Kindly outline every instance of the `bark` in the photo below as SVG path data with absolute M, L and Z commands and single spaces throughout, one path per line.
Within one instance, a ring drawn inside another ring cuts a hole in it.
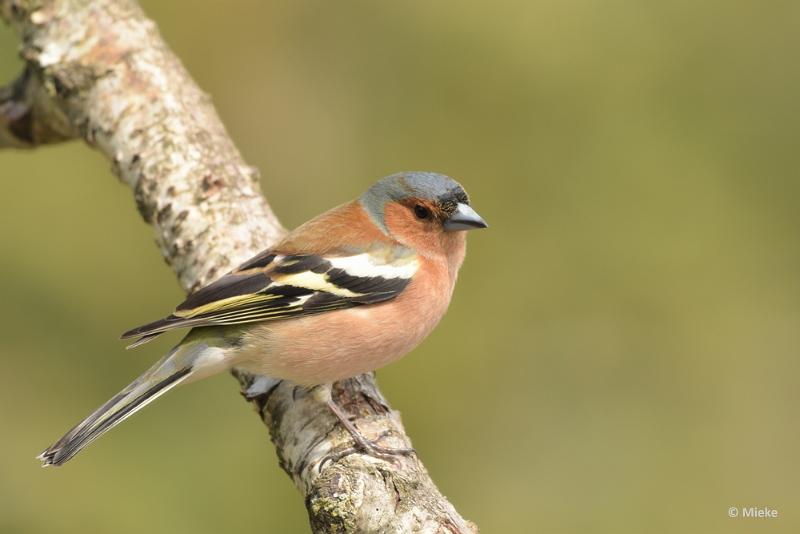
M 199 288 L 277 240 L 285 232 L 262 195 L 256 169 L 247 165 L 230 139 L 212 105 L 162 39 L 155 26 L 133 0 L 0 0 L 0 13 L 22 38 L 21 54 L 27 65 L 20 78 L 0 91 L 0 147 L 29 148 L 80 137 L 107 156 L 116 175 L 133 190 L 138 212 L 154 228 L 159 249 L 187 292 Z M 275 384 L 263 378 L 235 372 L 243 391 L 268 428 L 281 465 L 304 496 L 313 532 L 475 532 L 475 525 L 463 519 L 437 489 L 417 456 L 377 459 L 351 450 L 351 440 L 325 407 L 306 392 L 286 382 Z M 340 383 L 334 389 L 334 399 L 354 416 L 357 427 L 368 437 L 385 436 L 382 445 L 392 447 L 411 446 L 397 412 L 390 409 L 370 374 Z

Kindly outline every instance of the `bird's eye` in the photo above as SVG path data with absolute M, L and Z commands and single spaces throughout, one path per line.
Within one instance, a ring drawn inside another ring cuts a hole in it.
M 422 205 L 418 204 L 414 206 L 414 212 L 417 218 L 424 220 L 429 219 L 431 215 L 430 210 Z

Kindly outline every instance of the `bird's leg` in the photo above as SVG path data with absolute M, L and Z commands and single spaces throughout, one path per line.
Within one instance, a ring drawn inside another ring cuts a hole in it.
M 332 384 L 327 384 L 316 386 L 312 391 L 315 398 L 319 401 L 327 405 L 331 411 L 348 432 L 351 436 L 355 443 L 355 448 L 377 457 L 382 456 L 407 455 L 415 454 L 417 452 L 412 448 L 389 448 L 381 446 L 377 444 L 388 432 L 383 433 L 374 440 L 370 440 L 364 437 L 356 427 L 350 420 L 349 416 L 332 399 Z
M 383 433 L 374 440 L 369 440 L 363 436 L 349 419 L 348 415 L 333 401 L 329 399 L 326 403 L 329 408 L 339 420 L 352 437 L 355 443 L 357 448 L 367 453 L 377 456 L 406 455 L 410 455 L 415 453 L 414 448 L 388 448 L 376 444 L 389 433 L 387 432 Z

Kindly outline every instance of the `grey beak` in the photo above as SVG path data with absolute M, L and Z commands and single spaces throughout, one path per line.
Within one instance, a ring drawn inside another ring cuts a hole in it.
M 456 210 L 451 214 L 449 218 L 444 221 L 443 227 L 445 231 L 461 231 L 484 228 L 489 226 L 478 213 L 468 205 L 463 203 L 458 203 Z

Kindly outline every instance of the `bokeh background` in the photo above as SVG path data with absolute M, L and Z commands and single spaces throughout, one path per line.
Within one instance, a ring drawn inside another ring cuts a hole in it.
M 217 107 L 246 159 L 261 170 L 264 192 L 288 227 L 362 192 L 375 178 L 400 170 L 427 169 L 448 173 L 463 182 L 492 229 L 470 235 L 470 250 L 450 312 L 431 338 L 412 355 L 378 373 L 384 392 L 399 410 L 433 478 L 461 512 L 487 532 L 719 533 L 800 531 L 799 403 L 800 287 L 798 144 L 800 137 L 800 2 L 609 0 L 330 2 L 323 0 L 164 2 L 146 0 L 143 5 Z M 182 297 L 172 274 L 159 258 L 150 229 L 137 215 L 130 192 L 111 175 L 108 162 L 78 142 L 29 152 L 0 151 L 0 302 L 0 533 L 135 533 L 306 532 L 303 502 L 277 463 L 263 427 L 237 393 L 236 381 L 224 375 L 170 394 L 107 436 L 63 469 L 42 470 L 33 456 L 154 361 L 177 336 L 126 353 L 116 335 L 127 328 L 162 315 Z M 21 68 L 10 29 L 0 28 L 0 75 L 10 81 Z M 729 506 L 770 506 L 780 512 L 778 520 L 729 519 Z

